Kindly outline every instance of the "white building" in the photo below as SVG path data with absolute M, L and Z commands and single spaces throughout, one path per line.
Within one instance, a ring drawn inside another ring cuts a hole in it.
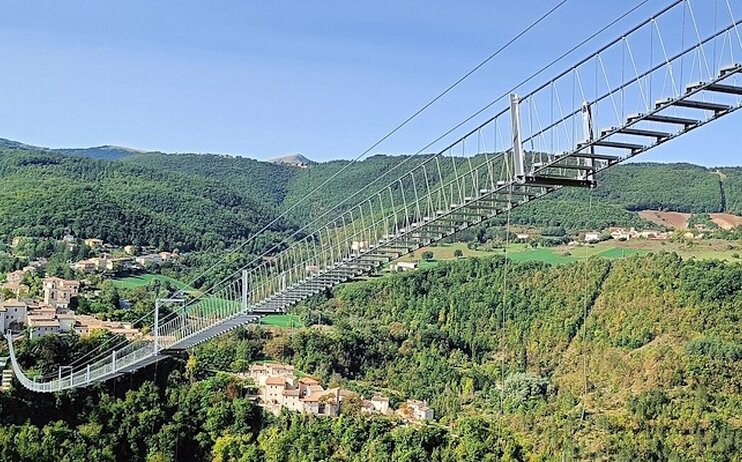
M 294 367 L 290 365 L 278 364 L 255 364 L 250 366 L 248 376 L 260 387 L 265 386 L 266 381 L 269 377 L 274 376 L 284 377 L 293 375 L 294 371 Z
M 9 329 L 19 329 L 25 326 L 28 309 L 28 305 L 26 302 L 12 299 L 0 303 L 0 319 L 3 321 L 1 325 L 3 332 Z
M 415 421 L 432 420 L 434 417 L 434 413 L 433 409 L 429 407 L 425 401 L 413 400 L 408 400 L 401 405 L 397 412 L 399 416 L 408 421 Z
M 599 232 L 587 232 L 585 235 L 585 242 L 588 243 L 596 243 L 600 241 L 603 235 Z
M 374 396 L 370 401 L 373 411 L 378 413 L 385 414 L 389 413 L 390 407 L 389 402 L 389 398 L 381 396 Z
M 139 256 L 135 258 L 135 262 L 144 268 L 160 265 L 162 262 L 162 258 L 157 254 L 149 254 L 145 255 Z
M 30 339 L 33 339 L 41 337 L 45 335 L 53 334 L 57 335 L 62 331 L 58 320 L 51 318 L 30 316 L 28 322 L 28 326 Z
M 397 272 L 412 271 L 418 268 L 418 262 L 410 262 L 400 261 L 395 263 L 390 266 L 390 270 L 393 272 Z

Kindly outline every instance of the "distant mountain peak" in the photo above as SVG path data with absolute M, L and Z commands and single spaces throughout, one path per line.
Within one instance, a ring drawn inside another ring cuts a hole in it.
M 107 145 L 85 148 L 64 148 L 56 149 L 31 145 L 3 138 L 0 138 L 0 148 L 4 148 L 50 152 L 59 154 L 86 157 L 104 160 L 116 160 L 146 151 L 143 151 L 126 147 L 111 145 Z
M 269 160 L 268 162 L 279 164 L 295 166 L 305 168 L 317 163 L 311 160 L 299 153 L 277 157 Z
M 126 147 L 111 145 L 104 145 L 95 147 L 85 148 L 54 149 L 54 151 L 62 154 L 88 157 L 105 160 L 117 160 L 127 157 L 131 155 L 143 153 L 144 151 Z
M 16 141 L 11 140 L 4 138 L 0 138 L 0 148 L 21 149 L 42 149 L 35 146 L 29 145 Z

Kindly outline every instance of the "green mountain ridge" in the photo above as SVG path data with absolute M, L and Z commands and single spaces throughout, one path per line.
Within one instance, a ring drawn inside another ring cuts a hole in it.
M 134 242 L 167 248 L 198 249 L 230 247 L 283 212 L 287 214 L 286 219 L 272 228 L 279 233 L 302 225 L 324 213 L 346 210 L 364 199 L 364 194 L 356 194 L 358 187 L 376 179 L 373 191 L 396 179 L 395 165 L 407 159 L 400 156 L 375 155 L 359 162 L 329 161 L 302 168 L 232 156 L 204 154 L 172 154 L 127 151 L 127 155 L 117 160 L 94 159 L 64 150 L 42 150 L 15 143 L 13 148 L 3 148 L 0 142 L 0 200 L 15 207 L 7 208 L 0 219 L 0 236 L 4 239 L 20 235 L 60 237 L 66 226 L 82 237 L 100 237 L 119 245 Z M 573 231 L 605 228 L 611 226 L 654 227 L 637 216 L 636 211 L 650 209 L 695 213 L 728 212 L 742 215 L 742 167 L 712 169 L 688 164 L 629 163 L 601 173 L 596 190 L 565 189 L 513 212 L 513 224 L 540 227 L 561 227 Z M 39 208 L 42 199 L 50 204 L 49 212 Z M 331 180 L 343 168 L 342 174 Z
M 190 175 L 176 171 L 156 170 L 132 164 L 104 161 L 46 152 L 0 149 L 0 236 L 33 236 L 61 238 L 67 228 L 77 236 L 86 237 L 95 236 L 110 242 L 121 244 L 128 242 L 140 245 L 153 245 L 163 248 L 195 249 L 237 241 L 270 221 L 277 213 L 268 203 L 258 200 L 205 175 Z
M 118 160 L 143 151 L 120 146 L 107 145 L 85 148 L 48 148 L 30 145 L 8 139 L 0 138 L 0 148 L 15 149 L 34 151 L 50 152 L 59 154 L 86 157 L 101 160 Z

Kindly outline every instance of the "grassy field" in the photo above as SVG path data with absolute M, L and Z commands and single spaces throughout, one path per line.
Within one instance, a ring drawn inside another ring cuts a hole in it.
M 303 327 L 303 324 L 298 316 L 293 314 L 276 314 L 274 315 L 267 315 L 260 320 L 261 325 L 276 327 L 286 328 L 290 328 Z
M 432 251 L 434 256 L 434 260 L 448 260 L 455 259 L 454 252 L 457 250 L 461 250 L 464 257 L 481 257 L 495 254 L 492 252 L 468 249 L 466 243 L 454 243 L 452 244 L 444 244 L 432 247 L 427 247 L 419 249 L 413 253 L 406 256 L 400 259 L 402 261 L 417 261 L 422 260 L 422 253 L 426 251 Z
M 529 244 L 516 243 L 510 244 L 508 254 L 513 261 L 540 261 L 553 264 L 568 264 L 587 257 L 598 256 L 611 259 L 627 257 L 636 254 L 665 251 L 677 253 L 684 258 L 713 259 L 720 259 L 730 261 L 742 261 L 734 256 L 742 253 L 742 243 L 732 241 L 712 240 L 700 241 L 690 245 L 686 243 L 648 240 L 637 240 L 622 242 L 610 240 L 593 245 L 569 247 L 565 246 L 532 248 Z M 404 261 L 420 261 L 420 268 L 429 268 L 437 266 L 441 261 L 457 259 L 454 255 L 455 250 L 460 249 L 465 257 L 480 257 L 494 255 L 504 255 L 504 249 L 497 249 L 493 251 L 483 251 L 468 249 L 465 243 L 457 243 L 423 248 L 400 259 Z M 433 252 L 433 261 L 422 261 L 422 254 L 425 250 Z
M 190 291 L 194 290 L 185 284 L 175 279 L 165 276 L 156 274 L 146 273 L 144 274 L 112 279 L 113 283 L 118 287 L 130 289 L 140 287 L 146 285 L 155 280 L 163 282 L 167 282 L 173 285 L 179 289 L 189 290 Z

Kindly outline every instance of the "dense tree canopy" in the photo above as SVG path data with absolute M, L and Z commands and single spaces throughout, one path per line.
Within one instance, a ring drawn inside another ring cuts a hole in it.
M 739 320 L 742 316 L 742 266 L 722 262 L 683 260 L 673 254 L 656 254 L 611 261 L 596 259 L 557 268 L 541 263 L 507 263 L 501 258 L 459 260 L 433 268 L 342 285 L 297 307 L 297 312 L 311 327 L 293 330 L 242 329 L 197 348 L 189 361 L 171 360 L 105 384 L 55 396 L 30 394 L 20 389 L 0 396 L 0 459 L 17 461 L 130 460 L 189 460 L 291 462 L 318 461 L 491 461 L 563 460 L 680 461 L 734 460 L 742 451 L 742 431 L 737 424 L 742 388 L 742 334 Z M 407 427 L 391 417 L 348 414 L 333 420 L 287 413 L 277 417 L 263 415 L 249 398 L 251 386 L 229 374 L 265 357 L 288 361 L 331 384 L 340 384 L 367 395 L 378 393 L 390 396 L 394 404 L 408 398 L 427 399 L 435 410 L 438 423 Z M 53 363 L 74 360 L 106 338 L 60 340 L 50 337 L 18 344 L 24 365 L 47 372 Z
M 0 156 L 0 233 L 5 238 L 12 236 L 37 236 L 60 238 L 68 231 L 79 237 L 96 237 L 115 244 L 151 245 L 164 249 L 178 248 L 182 250 L 223 247 L 246 237 L 267 223 L 275 216 L 275 211 L 256 194 L 251 197 L 208 176 L 153 169 L 123 163 L 37 152 L 2 150 Z M 287 226 L 279 224 L 273 229 L 282 230 Z

